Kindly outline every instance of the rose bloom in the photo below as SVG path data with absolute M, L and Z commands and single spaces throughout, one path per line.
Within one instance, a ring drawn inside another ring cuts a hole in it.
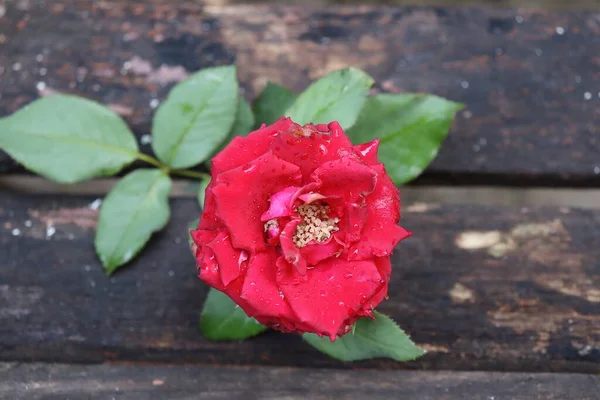
M 206 190 L 204 210 L 196 230 L 191 231 L 200 278 L 209 285 L 225 293 L 248 314 L 263 324 L 284 332 L 310 332 L 335 338 L 349 332 L 353 323 L 362 316 L 372 317 L 372 311 L 387 295 L 391 269 L 390 254 L 398 242 L 409 236 L 409 232 L 397 225 L 400 217 L 399 192 L 377 159 L 378 140 L 354 147 L 338 123 L 300 126 L 288 118 L 282 118 L 270 126 L 264 126 L 245 137 L 237 137 L 212 159 L 211 181 Z

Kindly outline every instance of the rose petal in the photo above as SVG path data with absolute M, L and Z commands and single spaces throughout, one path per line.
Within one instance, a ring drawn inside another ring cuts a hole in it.
M 326 259 L 340 253 L 343 249 L 341 245 L 337 241 L 332 238 L 330 238 L 326 243 L 310 244 L 299 249 L 302 257 L 306 261 L 308 265 L 313 266 Z
M 241 251 L 233 249 L 228 233 L 221 232 L 209 243 L 207 245 L 213 252 L 216 258 L 219 267 L 220 277 L 225 288 L 240 275 L 240 263 L 239 263 Z
M 264 237 L 264 224 L 261 220 L 262 214 L 269 208 L 268 199 L 274 194 L 287 187 L 298 185 L 301 180 L 300 170 L 297 166 L 282 160 L 269 152 L 247 164 L 228 171 L 218 176 L 217 181 L 212 190 L 216 204 L 216 214 L 222 221 L 231 235 L 231 240 L 235 248 L 244 249 L 252 253 L 265 250 L 267 246 Z
M 367 164 L 371 165 L 378 164 L 378 159 L 377 157 L 378 149 L 380 142 L 379 138 L 372 141 L 354 146 L 354 148 L 357 152 Z
M 273 250 L 252 255 L 249 262 L 244 282 L 241 291 L 241 298 L 245 301 L 244 310 L 248 315 L 263 319 L 283 317 L 293 320 L 297 319 L 295 314 L 281 293 L 276 283 L 276 276 L 277 272 L 275 251 Z
M 281 249 L 286 260 L 289 263 L 293 266 L 300 275 L 306 275 L 307 265 L 306 260 L 301 256 L 300 251 L 293 242 L 293 236 L 295 235 L 297 226 L 302 222 L 300 219 L 293 219 L 289 222 L 288 222 L 281 233 L 280 238 Z
M 319 193 L 327 197 L 337 197 L 343 199 L 348 202 L 356 203 L 374 190 L 377 180 L 377 173 L 374 169 L 367 165 L 350 157 L 343 158 L 327 162 L 318 167 L 314 172 L 312 176 L 315 181 L 320 182 Z
M 302 172 L 304 179 L 304 183 L 309 182 L 310 174 L 322 164 L 329 161 L 339 158 L 338 151 L 341 149 L 346 149 L 353 152 L 352 145 L 348 138 L 343 132 L 337 123 L 332 123 L 328 125 L 329 133 L 319 134 L 319 133 L 306 136 L 297 134 L 293 126 L 290 127 L 291 131 L 285 132 L 279 135 L 273 142 L 272 147 L 275 154 L 285 160 L 293 163 L 299 166 Z
M 253 160 L 267 152 L 279 133 L 288 129 L 288 127 L 294 123 L 288 118 L 283 117 L 271 125 L 262 127 L 244 137 L 238 136 L 233 139 L 229 144 L 212 159 L 211 166 L 212 178 L 224 172 L 245 164 Z
M 364 302 L 371 298 L 380 287 L 382 278 L 374 263 L 369 261 L 348 262 L 342 259 L 333 258 L 320 263 L 318 267 L 307 271 L 308 279 L 304 282 L 289 284 L 279 281 L 280 288 L 291 307 L 300 320 L 311 327 L 313 332 L 327 335 L 333 340 L 341 329 L 343 330 L 349 317 L 353 315 L 362 308 Z
M 212 191 L 215 185 L 215 181 L 211 180 L 205 192 L 205 199 L 203 211 L 199 222 L 198 229 L 212 230 L 216 230 L 222 228 L 223 226 L 222 222 L 217 218 L 216 213 L 216 205 Z
M 377 184 L 374 191 L 366 197 L 367 216 L 362 231 L 361 237 L 349 250 L 349 255 L 350 259 L 370 259 L 373 255 L 381 257 L 389 256 L 396 245 L 402 240 L 410 236 L 410 232 L 397 225 L 400 217 L 400 205 L 399 192 L 389 177 L 385 172 L 381 163 L 372 167 L 378 172 L 378 177 Z
M 294 202 L 297 197 L 297 193 L 301 188 L 297 186 L 290 186 L 276 193 L 270 197 L 269 202 L 270 203 L 268 211 L 262 214 L 261 221 L 267 221 L 271 219 L 286 216 L 291 216 L 294 204 Z

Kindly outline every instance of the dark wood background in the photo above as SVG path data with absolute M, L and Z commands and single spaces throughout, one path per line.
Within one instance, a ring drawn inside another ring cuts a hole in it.
M 416 234 L 396 249 L 390 299 L 381 305 L 381 311 L 393 317 L 429 353 L 418 361 L 402 364 L 383 359 L 343 364 L 317 352 L 297 337 L 272 332 L 245 342 L 212 343 L 204 339 L 196 326 L 207 289 L 196 278 L 194 262 L 187 250 L 187 223 L 200 212 L 194 199 L 172 198 L 172 218 L 165 230 L 154 237 L 139 258 L 110 278 L 104 276 L 92 246 L 98 212 L 91 207 L 96 195 L 24 193 L 3 186 L 3 178 L 17 179 L 26 172 L 4 154 L 0 156 L 0 300 L 0 398 L 20 399 L 77 398 L 316 398 L 351 398 L 486 399 L 600 399 L 600 214 L 598 209 L 554 206 L 503 207 L 475 204 L 452 205 L 445 202 L 405 203 L 402 223 Z M 76 0 L 0 2 L 0 115 L 6 115 L 38 97 L 57 92 L 75 93 L 106 103 L 127 119 L 147 153 L 151 147 L 141 138 L 148 134 L 154 107 L 161 102 L 171 86 L 199 67 L 237 62 L 245 96 L 252 100 L 269 79 L 298 90 L 328 71 L 353 64 L 366 70 L 378 80 L 373 92 L 427 91 L 465 103 L 438 158 L 415 184 L 540 186 L 591 189 L 600 187 L 600 58 L 600 13 L 578 8 L 558 11 L 475 7 L 350 6 L 333 7 L 278 5 L 211 5 L 181 1 L 174 3 Z

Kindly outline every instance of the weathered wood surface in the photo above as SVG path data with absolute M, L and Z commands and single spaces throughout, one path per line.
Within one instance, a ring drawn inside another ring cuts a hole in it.
M 385 369 L 406 368 L 533 371 L 600 372 L 600 222 L 600 211 L 568 209 L 511 209 L 502 207 L 425 205 L 421 203 L 404 206 L 404 224 L 415 235 L 401 244 L 394 256 L 395 269 L 390 289 L 391 297 L 378 308 L 398 321 L 430 353 L 417 362 L 402 364 L 381 360 L 359 362 L 348 366 Z M 212 343 L 202 337 L 196 325 L 207 289 L 196 277 L 194 262 L 188 251 L 186 224 L 198 214 L 195 199 L 172 200 L 172 218 L 164 232 L 156 235 L 138 259 L 109 279 L 104 276 L 94 253 L 93 238 L 97 212 L 90 208 L 95 197 L 43 196 L 19 195 L 4 191 L 0 196 L 0 360 L 78 362 L 134 361 L 323 367 L 344 365 L 315 351 L 296 336 L 272 332 L 241 343 Z
M 106 103 L 125 116 L 139 137 L 148 133 L 154 107 L 165 97 L 169 86 L 196 69 L 212 65 L 236 62 L 247 97 L 253 97 L 269 78 L 299 91 L 315 78 L 337 68 L 353 65 L 366 69 L 378 80 L 376 91 L 415 91 L 430 92 L 466 103 L 467 107 L 459 116 L 448 140 L 422 181 L 452 178 L 461 183 L 486 183 L 600 185 L 600 142 L 597 138 L 600 66 L 596 60 L 600 49 L 600 13 L 585 11 L 553 12 L 467 8 L 394 8 L 352 7 L 331 9 L 268 5 L 208 7 L 193 3 L 155 4 L 69 0 L 8 2 L 0 24 L 0 116 L 11 112 L 40 96 L 56 91 L 77 93 Z M 149 152 L 150 146 L 145 140 L 140 148 Z
M 96 366 L 37 364 L 0 363 L 0 397 L 13 400 L 64 399 L 168 399 L 244 399 L 382 399 L 457 400 L 468 399 L 557 400 L 562 399 L 599 400 L 600 376 L 574 374 L 537 374 L 486 372 L 364 371 L 352 371 L 344 370 L 253 367 L 169 366 L 134 366 L 100 365 Z

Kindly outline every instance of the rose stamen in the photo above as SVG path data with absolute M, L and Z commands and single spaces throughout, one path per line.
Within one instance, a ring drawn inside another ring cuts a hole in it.
M 296 231 L 292 239 L 297 248 L 303 247 L 313 242 L 321 243 L 326 241 L 331 237 L 332 233 L 339 230 L 337 225 L 339 218 L 329 218 L 329 207 L 325 204 L 310 203 L 312 204 L 304 204 L 294 209 L 304 220 L 296 227 Z

